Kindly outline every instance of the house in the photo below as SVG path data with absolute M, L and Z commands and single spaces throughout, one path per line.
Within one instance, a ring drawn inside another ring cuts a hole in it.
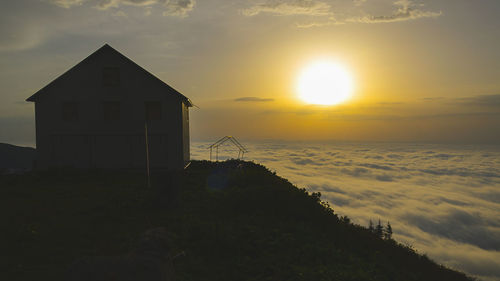
M 141 169 L 146 167 L 146 146 L 149 151 L 149 164 L 152 169 L 181 169 L 190 159 L 189 122 L 189 107 L 193 106 L 189 99 L 111 47 L 106 44 L 27 99 L 35 104 L 36 138 L 37 157 L 36 169 L 46 169 L 54 167 L 71 167 L 83 169 Z

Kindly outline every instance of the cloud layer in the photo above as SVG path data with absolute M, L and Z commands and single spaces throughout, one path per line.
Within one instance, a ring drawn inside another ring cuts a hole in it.
M 335 143 L 331 144 L 313 143 L 262 142 L 258 143 L 243 142 L 250 151 L 245 158 L 263 164 L 300 187 L 305 187 L 312 191 L 321 192 L 323 199 L 328 200 L 338 214 L 349 216 L 356 223 L 367 226 L 370 220 L 391 221 L 397 241 L 413 245 L 420 253 L 426 253 L 438 262 L 480 277 L 484 280 L 500 280 L 500 146 L 464 145 L 460 146 L 421 144 L 389 144 Z M 192 159 L 208 159 L 208 143 L 197 142 L 192 144 Z M 219 150 L 219 158 L 237 157 L 237 151 L 229 146 Z

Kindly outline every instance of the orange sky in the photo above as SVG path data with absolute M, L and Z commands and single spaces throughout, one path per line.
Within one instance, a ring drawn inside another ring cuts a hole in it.
M 34 143 L 33 105 L 24 100 L 106 42 L 193 100 L 198 107 L 191 110 L 191 134 L 194 140 L 203 139 L 211 140 L 230 134 L 245 139 L 393 141 L 463 142 L 498 143 L 500 139 L 500 52 L 500 21 L 497 16 L 500 4 L 497 0 L 440 0 L 436 1 L 412 0 L 301 0 L 195 1 L 61 0 L 33 1 L 22 0 L 3 4 L 0 43 L 0 78 L 2 102 L 0 106 L 0 142 Z M 327 107 L 311 106 L 299 101 L 295 89 L 298 74 L 308 63 L 319 58 L 326 58 L 340 62 L 352 73 L 355 84 L 353 98 L 345 104 Z

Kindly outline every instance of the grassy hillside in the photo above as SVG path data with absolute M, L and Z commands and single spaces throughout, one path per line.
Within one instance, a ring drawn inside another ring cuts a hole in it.
M 187 256 L 176 259 L 177 280 L 436 280 L 472 280 L 461 273 L 447 269 L 391 240 L 382 240 L 364 228 L 350 224 L 347 219 L 338 217 L 320 198 L 319 194 L 309 194 L 303 189 L 299 189 L 260 165 L 247 162 L 231 161 L 216 163 L 196 160 L 187 170 L 177 176 L 182 185 L 182 189 L 164 188 L 177 182 L 164 175 L 153 174 L 153 189 L 145 189 L 144 175 L 129 173 L 85 173 L 67 172 L 1 176 L 0 181 L 0 201 L 2 228 L 0 267 L 0 280 L 60 280 L 65 269 L 74 259 L 86 255 L 113 255 L 126 253 L 136 236 L 146 229 L 157 226 L 165 226 L 172 232 L 177 251 L 185 250 Z

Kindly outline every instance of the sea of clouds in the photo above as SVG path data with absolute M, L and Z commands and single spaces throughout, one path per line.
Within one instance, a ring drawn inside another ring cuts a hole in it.
M 245 142 L 248 151 L 244 158 L 261 164 L 300 187 L 304 187 L 313 192 L 321 192 L 323 200 L 329 201 L 338 215 L 346 215 L 356 224 L 367 226 L 370 219 L 376 223 L 380 219 L 384 225 L 389 220 L 394 230 L 394 238 L 399 242 L 413 246 L 420 253 L 424 253 L 438 262 L 473 275 L 483 280 L 500 280 L 500 146 L 474 145 L 451 145 L 384 143 L 295 143 L 275 142 Z M 210 155 L 208 147 L 212 142 L 192 142 L 191 159 L 209 159 Z M 218 155 L 219 160 L 238 157 L 238 150 L 228 144 L 220 148 Z

